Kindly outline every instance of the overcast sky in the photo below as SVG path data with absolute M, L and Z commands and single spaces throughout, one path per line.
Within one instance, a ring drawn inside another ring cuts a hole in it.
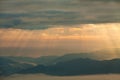
M 0 3 L 0 27 L 3 28 L 13 28 L 32 29 L 42 29 L 46 28 L 51 27 L 54 25 L 69 25 L 94 23 L 103 23 L 120 22 L 120 1 L 118 0 L 1 0 Z

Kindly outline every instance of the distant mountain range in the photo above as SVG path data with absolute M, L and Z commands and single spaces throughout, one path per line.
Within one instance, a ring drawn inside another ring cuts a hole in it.
M 53 65 L 46 66 L 40 65 L 27 69 L 23 70 L 17 73 L 22 74 L 30 74 L 41 73 L 51 75 L 64 76 L 77 75 L 81 75 L 96 74 L 101 74 L 116 73 L 120 73 L 120 59 L 108 60 L 104 61 L 100 61 L 88 59 L 75 59 L 73 60 L 64 62 L 60 62 Z
M 34 65 L 27 63 L 23 63 L 12 60 L 6 57 L 0 57 L 0 75 L 10 75 L 18 72 L 24 69 L 30 68 L 35 66 Z
M 63 55 L 64 56 L 44 56 L 37 58 L 24 57 L 20 57 L 2 56 L 0 58 L 0 76 L 5 75 L 20 74 L 28 74 L 41 73 L 51 75 L 57 75 L 61 76 L 72 75 L 77 75 L 94 74 L 98 74 L 115 73 L 120 73 L 120 51 L 119 49 L 115 49 L 115 51 L 111 52 L 113 51 L 105 50 L 101 51 L 97 51 L 93 53 L 85 53 L 75 54 L 75 53 Z M 117 56 L 118 56 L 115 60 L 114 55 Z

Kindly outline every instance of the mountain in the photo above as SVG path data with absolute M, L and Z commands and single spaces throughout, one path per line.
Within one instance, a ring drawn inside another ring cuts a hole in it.
M 81 58 L 86 59 L 86 58 L 96 60 L 109 60 L 117 58 L 120 58 L 120 49 L 118 48 L 114 48 L 112 49 L 108 49 L 96 51 L 88 53 L 72 53 L 66 54 L 62 56 L 58 56 L 57 58 L 53 60 L 53 64 L 57 63 L 58 62 L 63 62 L 75 59 Z
M 84 59 L 78 58 L 80 59 L 76 59 L 69 61 L 63 62 L 59 62 L 53 65 L 45 66 L 39 65 L 34 67 L 30 69 L 31 68 L 18 72 L 21 74 L 30 74 L 41 73 L 51 75 L 63 76 L 76 75 L 81 75 L 96 74 L 101 74 L 116 73 L 120 73 L 120 59 L 109 60 L 101 61 L 94 60 L 88 59 Z
M 38 58 L 24 57 L 15 57 L 7 56 L 6 58 L 11 60 L 14 61 L 22 63 L 27 63 L 36 65 L 40 64 L 43 65 L 47 65 L 52 64 L 53 61 L 59 57 L 57 56 L 42 56 Z
M 120 54 L 120 49 L 118 48 L 114 48 L 116 49 L 107 49 L 93 52 L 89 53 L 74 53 L 68 54 L 61 56 L 42 56 L 38 58 L 24 57 L 20 57 L 3 56 L 0 57 L 0 75 L 10 75 L 16 73 L 28 74 L 31 73 L 42 73 L 52 75 L 72 75 L 83 74 L 87 74 L 110 73 L 120 73 Z
M 36 63 L 43 65 L 49 65 L 54 64 L 59 57 L 60 56 L 42 56 L 36 59 Z
M 64 62 L 76 59 L 82 58 L 85 59 L 83 58 L 87 59 L 85 58 L 94 59 L 95 55 L 94 57 L 93 53 L 70 53 L 72 54 L 68 54 L 61 56 L 59 56 L 54 62 L 54 63 L 63 62 Z
M 0 76 L 3 75 L 10 75 L 18 72 L 22 70 L 27 69 L 34 67 L 38 65 L 51 65 L 53 62 L 57 57 L 58 56 L 43 56 L 39 58 L 24 57 L 19 57 L 5 56 L 1 56 L 0 59 Z
M 4 57 L 0 57 L 0 76 L 3 75 L 10 75 L 20 71 L 24 69 L 31 68 L 29 67 L 34 67 L 34 65 L 26 63 L 20 63 L 12 60 Z

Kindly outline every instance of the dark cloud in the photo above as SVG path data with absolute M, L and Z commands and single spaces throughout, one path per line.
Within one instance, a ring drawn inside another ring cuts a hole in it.
M 120 1 L 118 0 L 24 0 L 8 0 L 4 1 L 2 0 L 0 4 L 1 4 L 0 7 L 0 28 L 13 28 L 32 29 L 43 29 L 51 27 L 53 25 L 73 25 L 80 24 L 97 23 L 111 23 L 116 22 L 114 23 L 120 22 Z

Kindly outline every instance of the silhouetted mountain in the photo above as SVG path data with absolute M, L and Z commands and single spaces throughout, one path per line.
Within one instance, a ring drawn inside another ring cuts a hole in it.
M 114 59 L 116 58 L 120 58 L 120 49 L 116 49 L 118 48 L 111 50 L 104 50 L 98 51 L 91 53 L 81 53 L 75 54 L 75 53 L 63 55 L 64 56 L 42 56 L 38 58 L 22 57 L 12 57 L 8 56 L 0 57 L 0 75 L 10 75 L 16 73 L 24 74 L 35 73 L 42 73 L 52 75 L 72 75 L 89 74 L 97 74 L 114 73 L 120 73 L 120 59 Z
M 88 59 L 82 59 L 78 58 L 80 59 L 76 59 L 69 61 L 63 62 L 59 62 L 53 65 L 48 66 L 44 66 L 40 65 L 32 68 L 30 70 L 30 68 L 19 72 L 19 73 L 24 74 L 31 74 L 38 73 L 42 73 L 50 75 L 57 75 L 61 76 L 72 75 L 84 75 L 88 74 L 86 75 L 91 74 L 100 74 L 115 73 L 120 73 L 120 59 L 109 60 L 101 61 L 94 60 Z
M 20 71 L 24 69 L 31 68 L 29 67 L 34 67 L 34 65 L 29 64 L 25 63 L 21 63 L 14 61 L 13 61 L 9 59 L 4 57 L 0 57 L 0 75 L 10 75 Z
M 30 68 L 22 70 L 17 73 L 22 74 L 27 74 L 32 73 L 30 74 L 39 73 L 44 73 L 46 69 L 46 66 L 40 65 Z
M 38 65 L 38 64 L 45 65 L 49 65 L 53 63 L 59 56 L 42 56 L 38 58 L 24 57 L 15 57 L 7 56 L 9 57 L 5 57 L 13 61 L 25 63 L 33 64 Z
M 42 56 L 36 59 L 36 63 L 43 65 L 51 65 L 55 63 L 57 61 L 55 60 L 59 58 L 59 56 Z
M 70 53 L 72 54 L 68 54 L 58 57 L 54 62 L 54 63 L 63 62 L 64 62 L 76 59 L 83 58 L 90 58 L 91 59 L 95 56 L 91 54 L 93 53 L 76 53 L 78 54 L 74 53 Z

